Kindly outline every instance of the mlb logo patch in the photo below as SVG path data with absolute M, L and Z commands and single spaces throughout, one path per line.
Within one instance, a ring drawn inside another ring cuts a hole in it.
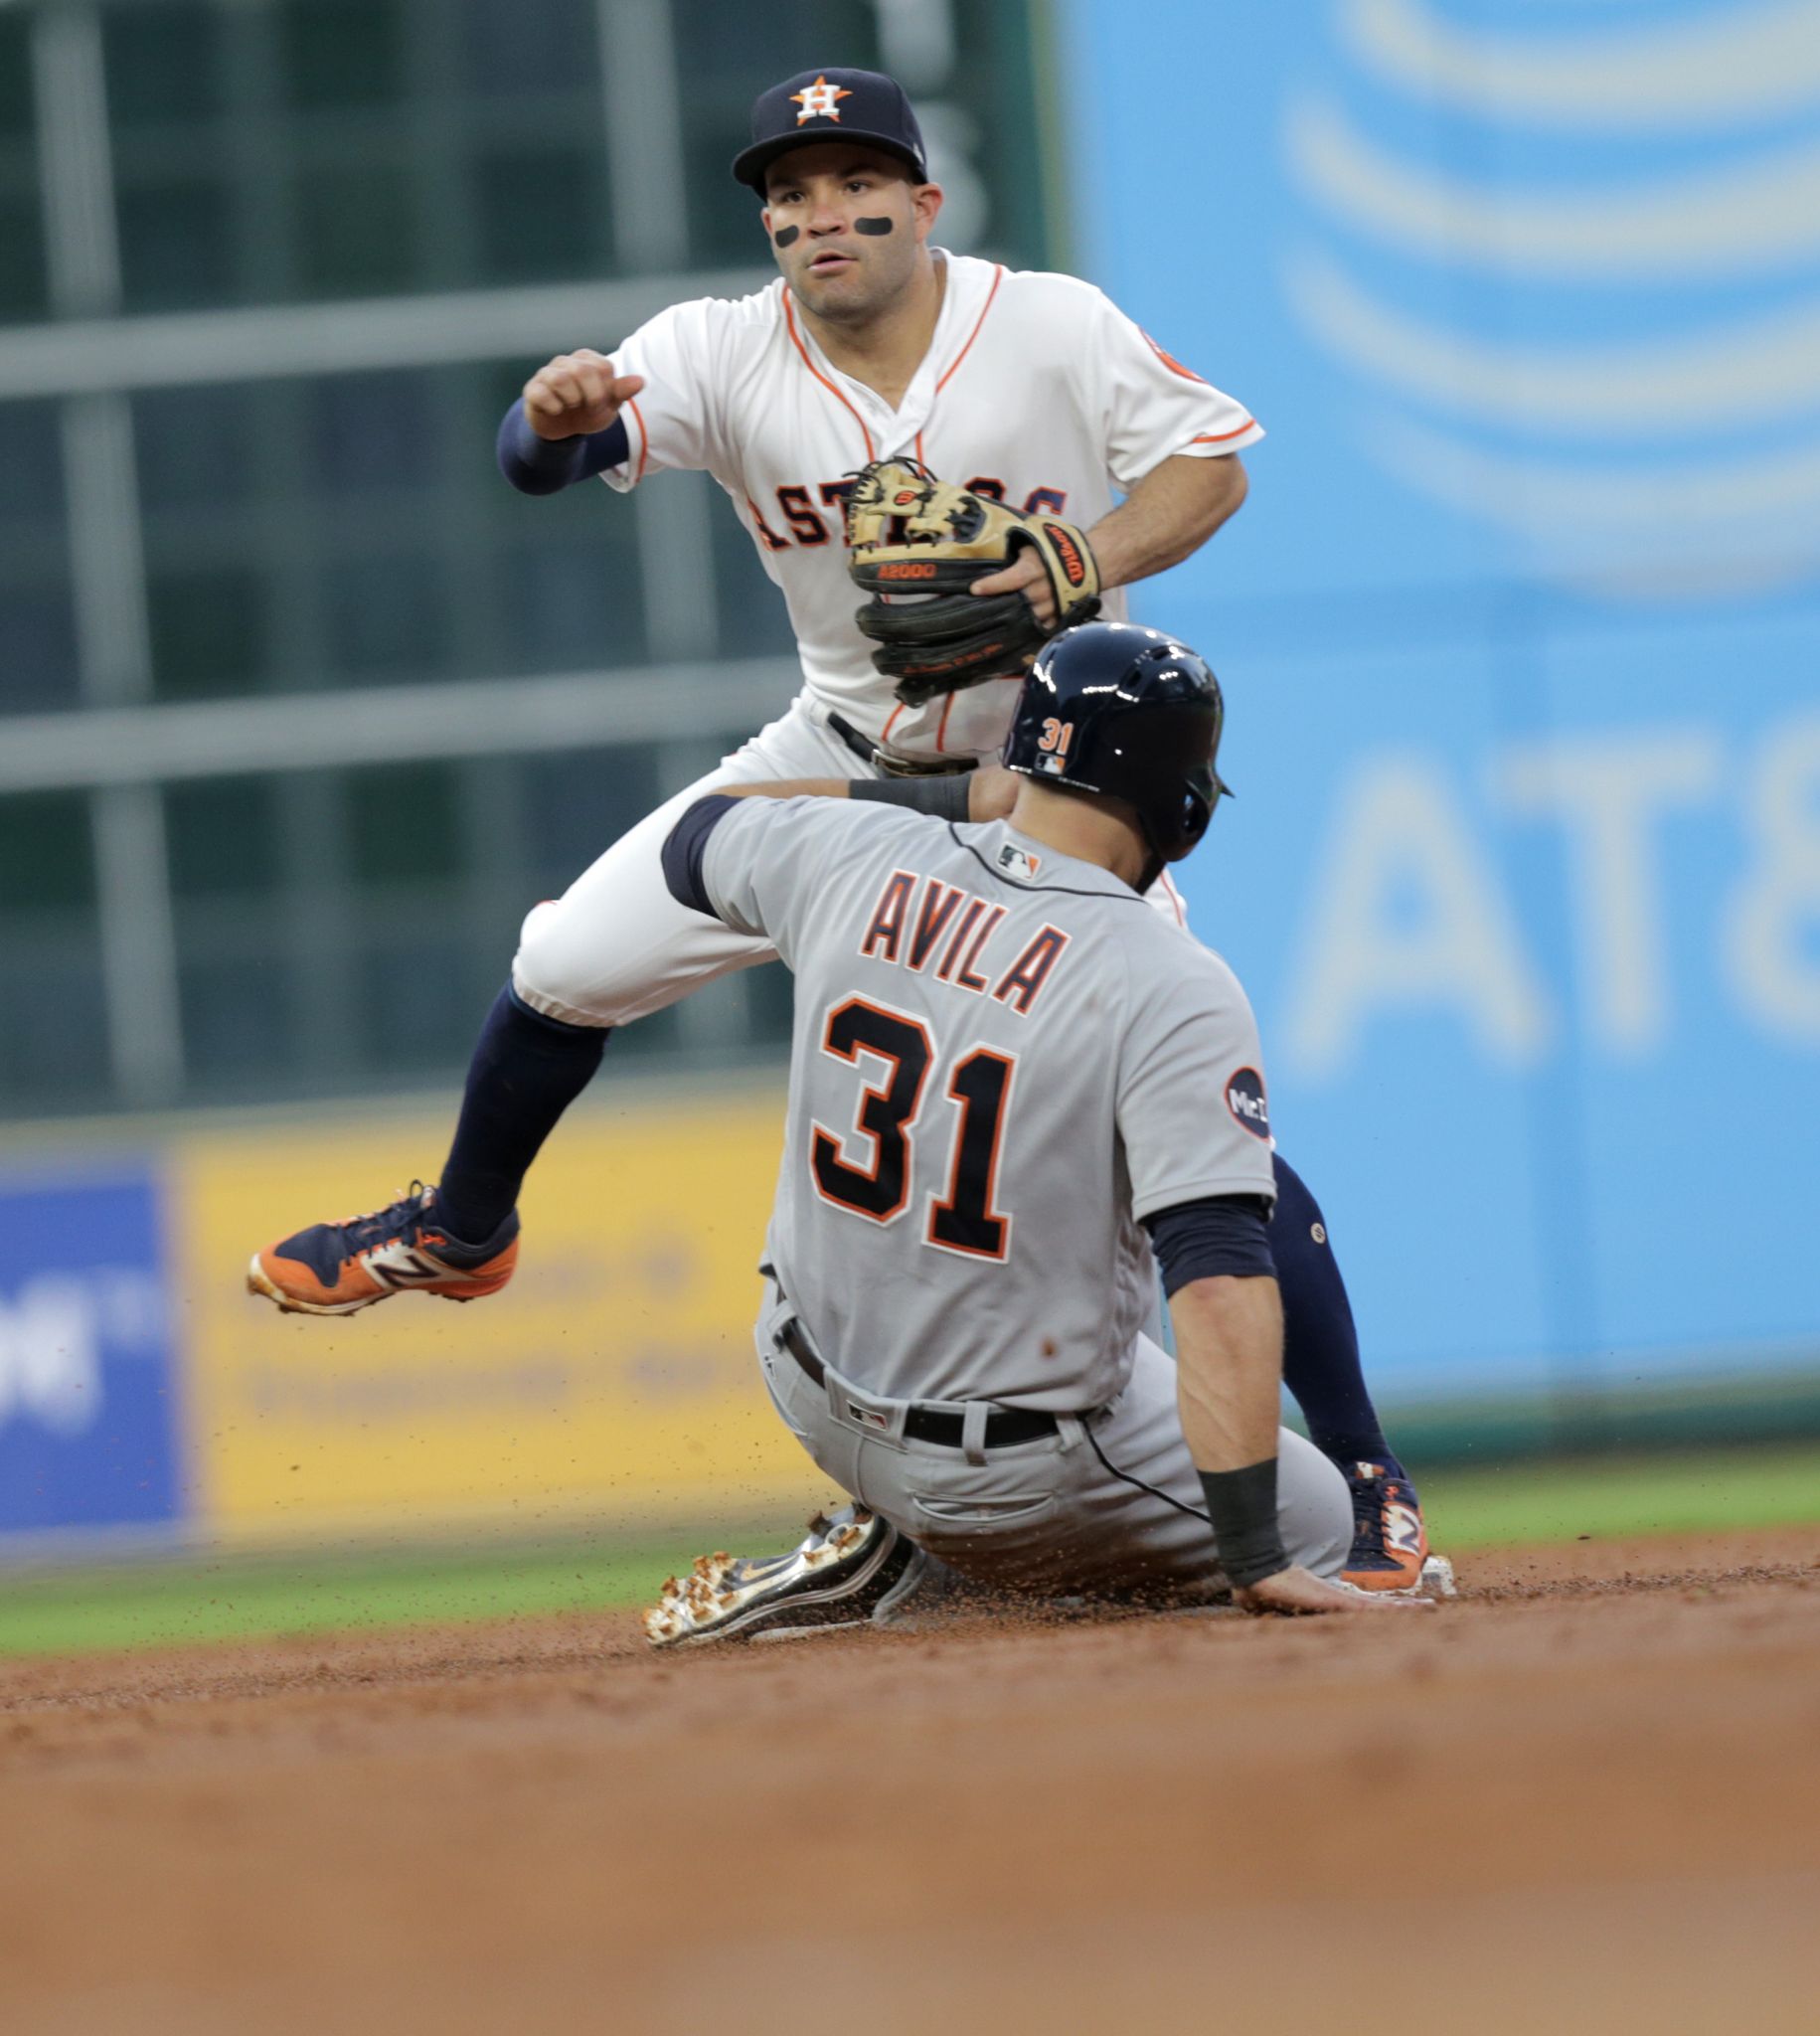
M 888 1415 L 877 1410 L 865 1408 L 850 1401 L 847 1405 L 850 1417 L 861 1425 L 881 1432 L 888 1431 L 892 1421 Z
M 1022 881 L 1031 881 L 1036 879 L 1042 858 L 1030 854 L 1015 844 L 1008 842 L 1001 845 L 996 857 L 996 865 L 1001 873 Z

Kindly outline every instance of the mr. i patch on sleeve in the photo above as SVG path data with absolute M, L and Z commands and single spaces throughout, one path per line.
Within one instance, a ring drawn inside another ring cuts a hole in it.
M 1227 1080 L 1226 1091 L 1229 1107 L 1239 1124 L 1253 1136 L 1266 1141 L 1271 1137 L 1266 1098 L 1262 1080 L 1257 1071 L 1247 1066 L 1238 1070 Z

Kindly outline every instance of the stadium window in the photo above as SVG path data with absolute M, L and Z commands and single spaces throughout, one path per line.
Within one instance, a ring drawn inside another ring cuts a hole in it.
M 174 4 L 145 4 L 104 10 L 102 28 L 109 121 L 117 130 L 167 122 L 194 124 L 219 117 L 226 109 L 222 14 L 219 7 L 190 0 L 174 0 Z
M 0 561 L 0 714 L 31 712 L 77 704 L 80 688 L 74 601 L 66 573 L 48 568 L 22 582 L 14 581 L 15 566 Z
M 457 1068 L 466 1060 L 487 983 L 498 979 L 500 954 L 478 955 L 463 917 L 469 858 L 457 766 L 440 764 L 374 767 L 347 773 L 343 791 L 349 867 L 358 932 L 353 989 L 356 1037 L 375 1070 L 390 1075 Z
M 31 17 L 23 9 L 0 9 L 0 320 L 39 318 L 48 310 L 48 280 L 37 165 L 30 41 Z
M 410 290 L 423 281 L 419 253 L 425 239 L 418 229 L 412 174 L 400 164 L 351 164 L 309 168 L 299 172 L 296 182 L 297 246 L 296 279 L 305 296 L 376 295 Z
M 711 506 L 720 642 L 723 656 L 748 658 L 769 655 L 794 655 L 795 644 L 786 607 L 776 588 L 767 579 L 750 539 L 719 492 Z
M 348 773 L 343 787 L 351 878 L 364 890 L 400 885 L 460 881 L 465 870 L 465 837 L 461 825 L 456 766 L 442 764 L 374 766 Z
M 527 758 L 521 764 L 530 896 L 557 896 L 611 844 L 657 806 L 661 798 L 655 750 L 643 745 Z
M 164 794 L 168 862 L 173 896 L 177 899 L 264 898 L 276 891 L 280 878 L 277 819 L 270 777 L 221 778 L 173 785 Z
M 444 1081 L 456 1074 L 470 1056 L 477 1024 L 487 1005 L 461 931 L 400 933 L 396 927 L 371 933 L 363 943 L 356 966 L 356 1037 L 374 1072 L 393 1078 Z M 494 955 L 490 975 L 495 987 L 500 973 L 500 956 Z
M 179 953 L 179 984 L 187 1076 L 192 1089 L 219 1090 L 257 1079 L 293 1050 L 298 1004 L 289 975 L 294 960 L 291 925 L 281 906 L 283 830 L 276 779 L 262 775 L 171 785 L 164 793 L 167 851 Z
M 242 450 L 256 442 L 258 408 L 254 389 L 242 385 L 139 391 L 132 399 L 135 462 L 142 509 L 146 512 L 228 509 L 247 503 L 254 492 L 254 472 Z
M 303 386 L 309 432 L 309 475 L 316 490 L 339 501 L 387 490 L 432 488 L 438 483 L 440 434 L 434 430 L 428 378 L 417 370 L 328 376 Z
M 5 1099 L 9 1114 L 22 1115 L 78 1107 L 92 1108 L 112 1092 L 99 931 L 90 915 L 26 930 L 0 922 L 0 942 L 11 964 L 0 972 L 0 1097 Z
M 39 528 L 47 534 L 61 533 L 65 499 L 59 411 L 50 401 L 0 403 L 0 525 L 13 540 Z
M 398 0 L 289 0 L 279 10 L 279 58 L 286 101 L 298 113 L 392 106 L 404 98 L 407 75 L 405 10 Z
M 598 103 L 598 60 L 595 7 L 590 0 L 543 0 L 529 8 L 520 0 L 462 0 L 462 74 L 468 91 L 487 99 L 546 98 L 580 88 Z
M 0 798 L 0 913 L 90 911 L 95 903 L 95 876 L 86 794 L 79 792 L 17 793 Z
M 30 39 L 31 21 L 23 9 L 12 9 L 0 14 L 0 145 L 19 143 L 30 149 L 34 123 Z
M 233 204 L 227 181 L 212 173 L 185 172 L 127 184 L 120 178 L 117 199 L 122 297 L 130 310 L 179 309 L 224 302 L 236 293 Z
M 96 910 L 96 885 L 88 797 L 81 792 L 48 792 L 0 797 L 0 949 L 8 964 L 0 970 L 0 1091 L 13 1108 L 43 1109 L 82 1094 L 103 1090 L 110 1083 Z
M 156 696 L 168 700 L 214 698 L 257 690 L 267 673 L 270 649 L 268 589 L 254 569 L 236 565 L 149 572 L 147 591 Z
M 363 548 L 358 555 L 329 560 L 322 568 L 321 586 L 328 656 L 335 671 L 347 680 L 424 681 L 442 676 L 451 658 L 445 579 L 439 560 L 418 553 L 377 552 Z
M 48 308 L 48 281 L 39 205 L 35 189 L 23 192 L 0 187 L 0 321 L 42 317 Z
M 249 1090 L 269 1096 L 272 1066 L 288 1064 L 294 1053 L 299 1007 L 288 978 L 287 957 L 277 950 L 264 915 L 252 915 L 243 928 L 214 932 L 213 944 L 238 946 L 243 952 L 194 952 L 199 936 L 186 929 L 178 973 L 187 1080 L 192 1091 Z
M 612 250 L 606 227 L 607 208 L 603 157 L 600 149 L 583 145 L 493 144 L 476 150 L 470 165 L 470 195 L 479 280 L 501 283 L 596 275 L 611 265 Z
M 506 668 L 525 672 L 577 670 L 644 662 L 649 654 L 636 565 L 635 532 L 614 532 L 610 543 L 600 528 L 578 529 L 573 519 L 567 532 L 529 533 L 521 542 L 502 546 L 495 559 L 495 589 Z

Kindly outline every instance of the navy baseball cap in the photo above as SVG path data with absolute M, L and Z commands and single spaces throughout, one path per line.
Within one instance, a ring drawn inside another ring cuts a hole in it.
M 764 196 L 764 171 L 772 161 L 796 147 L 843 138 L 884 149 L 906 161 L 919 182 L 928 182 L 924 147 L 917 122 L 903 87 L 887 76 L 856 69 L 828 69 L 800 74 L 760 93 L 752 108 L 752 143 L 733 161 L 734 178 Z

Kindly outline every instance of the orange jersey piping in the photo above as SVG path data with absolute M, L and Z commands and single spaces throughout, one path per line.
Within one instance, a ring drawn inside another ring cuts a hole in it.
M 649 433 L 635 399 L 629 399 L 628 406 L 639 428 L 640 440 L 640 450 L 634 477 L 634 484 L 642 480 L 648 464 Z
M 948 369 L 937 382 L 935 393 L 937 396 L 957 371 L 978 335 L 997 295 L 1005 271 L 1004 264 L 995 264 L 994 278 L 986 301 L 960 352 Z
M 783 296 L 783 303 L 789 335 L 805 366 L 814 378 L 847 409 L 861 428 L 868 462 L 877 456 L 869 429 L 863 418 L 848 398 L 815 367 L 797 330 L 790 295 L 786 287 Z

